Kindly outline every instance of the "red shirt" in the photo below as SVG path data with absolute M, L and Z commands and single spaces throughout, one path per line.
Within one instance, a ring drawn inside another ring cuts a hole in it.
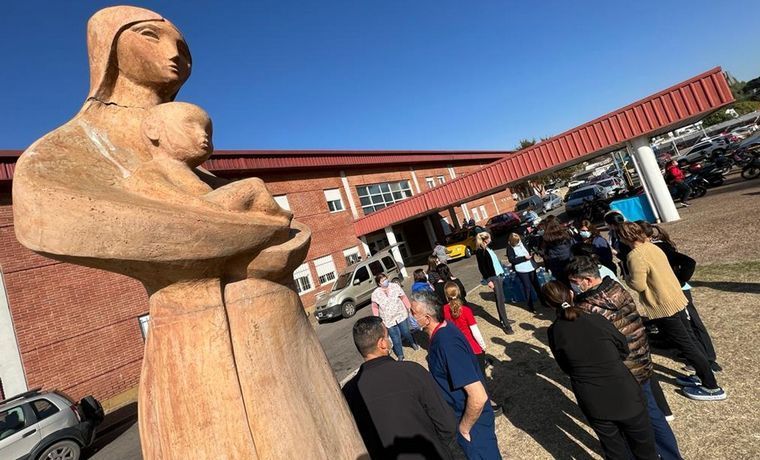
M 683 172 L 678 166 L 672 165 L 668 165 L 667 172 L 673 182 L 682 182 L 686 179 Z
M 443 307 L 444 319 L 448 322 L 454 324 L 463 334 L 470 345 L 474 354 L 477 355 L 483 353 L 483 350 L 474 338 L 470 326 L 477 324 L 470 308 L 464 305 L 462 307 L 460 311 L 460 315 L 458 318 L 454 319 L 451 314 L 451 310 L 449 304 L 447 304 Z

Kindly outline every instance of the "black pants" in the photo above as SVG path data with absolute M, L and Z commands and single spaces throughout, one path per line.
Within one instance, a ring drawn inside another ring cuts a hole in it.
M 638 460 L 655 460 L 659 458 L 656 451 L 654 433 L 646 410 L 642 406 L 642 411 L 637 415 L 629 419 L 612 421 L 589 418 L 589 422 L 601 443 L 605 459 L 612 460 L 628 460 L 632 457 Z
M 493 283 L 494 288 L 493 288 L 496 300 L 496 305 L 500 323 L 505 328 L 509 326 L 505 304 L 505 297 L 503 287 L 503 278 L 499 276 L 493 276 L 487 279 Z
M 665 416 L 673 415 L 672 411 L 662 389 L 659 381 L 657 378 L 655 373 L 653 372 L 649 380 L 652 394 L 658 407 Z
M 653 321 L 658 328 L 694 368 L 704 387 L 711 389 L 719 388 L 708 361 L 707 358 L 694 339 L 690 329 L 687 328 L 685 318 L 686 314 L 685 309 L 669 317 L 659 318 Z
M 688 315 L 688 326 L 692 331 L 695 338 L 703 350 L 709 362 L 715 362 L 717 359 L 715 350 L 711 338 L 694 305 L 692 295 L 690 290 L 685 290 L 683 291 L 689 302 L 686 308 Z
M 527 305 L 529 309 L 533 310 L 533 297 L 530 289 L 534 289 L 540 300 L 541 298 L 541 287 L 538 281 L 535 269 L 533 271 L 525 273 L 517 272 L 516 273 L 522 285 L 524 295 L 527 300 Z
M 689 196 L 691 192 L 691 188 L 687 184 L 683 182 L 675 182 L 674 186 L 675 191 L 678 196 L 679 195 L 681 203 L 687 203 Z

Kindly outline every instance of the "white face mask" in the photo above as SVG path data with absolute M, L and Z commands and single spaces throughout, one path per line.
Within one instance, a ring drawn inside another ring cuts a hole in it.
M 380 287 L 387 288 L 389 285 L 389 280 L 385 279 L 387 280 L 383 280 L 380 285 L 382 286 Z
M 590 238 L 591 236 L 591 235 L 590 231 L 580 231 L 579 233 L 582 238 Z

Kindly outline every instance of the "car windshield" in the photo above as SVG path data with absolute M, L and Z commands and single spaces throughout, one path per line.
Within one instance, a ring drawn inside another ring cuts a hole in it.
M 614 185 L 614 179 L 609 179 L 599 182 L 600 187 L 601 186 L 608 187 Z
M 744 147 L 758 142 L 759 140 L 760 142 L 760 132 L 758 132 L 748 137 L 739 144 L 740 147 Z
M 525 210 L 532 206 L 532 201 L 528 200 L 527 201 L 523 201 L 517 204 L 519 205 L 516 206 L 516 210 L 520 211 Z
M 548 195 L 543 197 L 542 196 L 542 200 L 545 202 L 548 202 L 552 197 Z
M 332 291 L 338 291 L 344 289 L 348 284 L 351 278 L 353 271 L 349 271 L 341 274 L 335 282 L 333 286 Z
M 447 245 L 452 244 L 458 243 L 466 239 L 467 239 L 467 232 L 465 231 L 459 231 L 461 232 L 452 233 L 448 235 L 445 239 L 445 242 Z
M 569 200 L 584 198 L 592 196 L 594 196 L 595 192 L 595 188 L 590 188 L 588 189 L 579 190 L 575 192 L 574 192 L 570 195 Z

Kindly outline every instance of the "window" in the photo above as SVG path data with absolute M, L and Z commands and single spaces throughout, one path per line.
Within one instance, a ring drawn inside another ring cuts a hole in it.
M 356 247 L 350 248 L 343 251 L 343 254 L 347 265 L 351 265 L 359 261 L 359 249 Z
M 434 188 L 435 186 L 435 181 L 433 177 L 427 177 L 426 180 L 426 184 L 428 188 Z
M 356 187 L 364 215 L 369 214 L 375 211 L 412 196 L 412 192 L 408 180 L 395 182 L 383 183 Z
M 478 221 L 480 221 L 480 216 L 477 208 L 473 208 L 471 211 L 473 220 L 477 222 Z
M 446 180 L 445 181 L 445 176 L 437 176 L 438 185 L 439 184 L 444 184 Z
M 314 261 L 315 268 L 317 272 L 319 284 L 321 285 L 328 283 L 335 280 L 336 276 L 336 271 L 334 263 L 331 255 L 329 255 L 324 257 L 316 259 Z
M 138 317 L 138 321 L 142 336 L 144 342 L 147 338 L 147 337 L 150 321 L 150 317 L 149 313 Z
M 304 263 L 295 270 L 293 275 L 298 293 L 301 294 L 311 291 L 314 287 L 308 263 Z
M 332 212 L 337 212 L 342 211 L 345 209 L 343 204 L 341 195 L 339 189 L 329 189 L 324 191 L 325 198 L 327 202 L 329 211 Z
M 368 271 L 366 267 L 360 267 L 356 272 L 354 277 L 354 281 L 358 280 L 360 284 L 370 279 L 370 276 Z
M 386 269 L 386 271 L 393 269 L 397 266 L 393 258 L 389 256 L 386 256 L 381 259 Z
M 0 431 L 0 440 L 7 438 L 20 431 L 26 427 L 26 420 L 22 406 L 18 406 L 6 411 L 0 413 L 0 427 L 3 427 Z
M 47 400 L 45 399 L 41 399 L 33 402 L 32 406 L 37 416 L 38 422 L 60 411 L 58 408 Z
M 369 267 L 371 271 L 373 276 L 375 276 L 379 274 L 384 272 L 384 271 L 383 267 L 379 261 L 374 261 L 369 264 Z
M 482 219 L 487 219 L 488 217 L 485 206 L 483 205 L 479 207 Z
M 290 210 L 290 208 L 288 200 L 287 195 L 280 195 L 272 197 L 274 198 L 274 199 L 281 208 L 288 210 Z

